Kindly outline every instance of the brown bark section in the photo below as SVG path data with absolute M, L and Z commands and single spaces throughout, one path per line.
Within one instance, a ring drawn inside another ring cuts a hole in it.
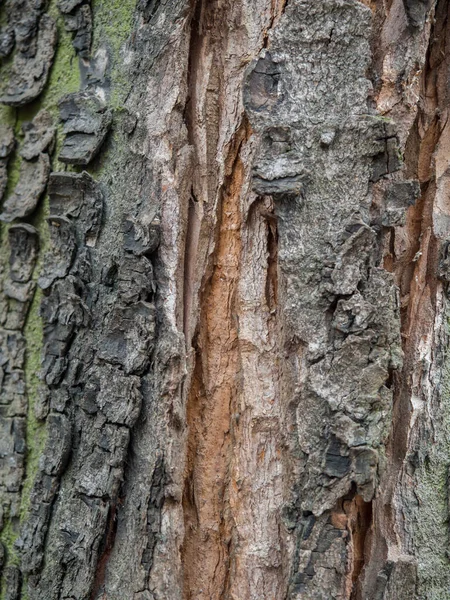
M 230 447 L 232 423 L 232 416 L 236 411 L 236 400 L 239 381 L 240 364 L 237 342 L 237 317 L 239 310 L 237 304 L 237 287 L 241 261 L 241 233 L 240 196 L 243 180 L 243 166 L 238 153 L 246 132 L 244 126 L 236 138 L 237 148 L 232 149 L 228 168 L 229 172 L 220 208 L 219 229 L 212 275 L 201 300 L 199 333 L 197 338 L 196 369 L 187 407 L 188 439 L 188 454 L 186 484 L 184 502 L 186 535 L 183 551 L 183 562 L 185 577 L 185 598 L 208 599 L 214 600 L 223 597 L 226 590 L 229 571 L 229 546 L 231 533 L 230 529 L 228 499 Z
M 255 145 L 242 105 L 242 85 L 248 64 L 268 42 L 268 33 L 283 12 L 284 2 L 267 2 L 255 9 L 247 2 L 230 3 L 219 1 L 198 2 L 193 10 L 191 33 L 186 119 L 189 139 L 195 157 L 186 231 L 184 263 L 184 332 L 191 357 L 186 389 L 187 455 L 184 477 L 183 507 L 185 534 L 181 554 L 184 578 L 184 597 L 188 599 L 253 598 L 255 594 L 276 598 L 285 586 L 279 547 L 270 547 L 279 537 L 276 507 L 280 505 L 281 424 L 277 415 L 280 409 L 276 392 L 278 366 L 273 351 L 276 345 L 277 273 L 277 230 L 271 198 L 257 198 L 251 190 L 251 171 Z

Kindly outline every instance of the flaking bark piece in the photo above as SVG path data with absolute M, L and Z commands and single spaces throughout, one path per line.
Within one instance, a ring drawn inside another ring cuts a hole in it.
M 10 565 L 5 568 L 4 581 L 5 579 L 5 594 L 4 596 L 5 600 L 19 600 L 21 593 L 20 594 L 22 578 L 21 572 L 18 566 Z
M 38 158 L 32 161 L 23 160 L 20 170 L 19 180 L 13 193 L 6 201 L 3 207 L 3 211 L 0 215 L 0 220 L 6 222 L 10 222 L 17 218 L 21 218 L 30 215 L 35 209 L 41 196 L 45 190 L 50 172 L 50 160 L 47 154 L 41 154 Z
M 4 125 L 0 125 L 0 158 L 8 158 L 14 148 L 15 142 L 14 137 L 14 133 L 12 127 Z
M 420 185 L 418 181 L 403 181 L 401 182 L 394 182 L 387 190 L 385 196 L 385 209 L 382 215 L 382 224 L 389 227 L 396 226 L 403 226 L 406 221 L 406 212 L 409 207 L 414 205 L 420 195 Z
M 10 25 L 14 33 L 14 39 L 17 51 L 30 56 L 34 56 L 36 49 L 36 41 L 39 25 L 39 21 L 43 11 L 45 3 L 40 0 L 10 0 L 7 2 L 8 20 Z
M 15 370 L 22 370 L 24 365 L 25 357 L 26 341 L 24 336 L 18 331 L 12 331 L 0 330 L 0 365 L 4 373 L 11 373 Z
M 130 306 L 116 306 L 110 315 L 106 333 L 100 345 L 98 356 L 107 362 L 122 366 L 126 374 L 134 373 L 139 374 L 143 372 L 148 364 L 154 339 L 156 322 L 154 305 L 142 301 Z
M 0 158 L 0 200 L 2 199 L 7 186 L 8 176 L 7 167 L 8 161 L 9 160 Z
M 72 428 L 69 419 L 63 414 L 52 413 L 47 419 L 47 427 L 48 435 L 45 449 L 39 460 L 39 467 L 41 472 L 51 476 L 59 476 L 63 473 L 69 459 L 71 448 Z
M 133 426 L 137 419 L 140 411 L 142 400 L 142 396 L 140 390 L 141 383 L 139 377 L 131 375 L 127 376 L 121 373 L 115 366 L 109 365 L 105 365 L 99 374 L 95 372 L 88 382 L 85 389 L 84 398 L 83 409 L 92 414 L 100 410 L 106 418 L 108 422 L 129 427 Z
M 0 98 L 0 103 L 16 107 L 25 105 L 38 97 L 43 90 L 46 84 L 54 56 L 57 39 L 57 31 L 55 21 L 48 15 L 44 13 L 39 22 L 39 28 L 36 43 L 36 51 L 33 57 L 17 51 L 14 57 L 10 79 L 6 90 Z
M 122 261 L 119 268 L 117 280 L 118 295 L 124 304 L 132 304 L 142 300 L 146 301 L 150 300 L 155 291 L 155 286 L 152 263 L 147 258 L 143 257 L 125 256 Z
M 20 223 L 9 228 L 8 233 L 10 249 L 10 256 L 9 263 L 10 267 L 9 274 L 11 280 L 20 283 L 26 283 L 31 279 L 37 258 L 39 243 L 38 232 L 33 226 L 26 224 Z
M 88 246 L 94 246 L 101 227 L 103 208 L 103 194 L 100 187 L 86 171 L 80 174 L 68 173 L 51 173 L 49 183 L 50 213 L 77 220 L 77 230 L 83 234 L 83 242 Z
M 76 51 L 83 58 L 89 58 L 92 34 L 92 12 L 89 4 L 84 4 L 77 8 L 74 14 L 64 14 L 64 22 L 66 31 L 74 32 L 75 34 L 72 44 Z
M 84 2 L 84 0 L 60 0 L 58 3 L 58 7 L 61 12 L 61 13 L 66 14 L 70 13 Z
M 409 25 L 414 28 L 422 29 L 425 23 L 428 11 L 430 10 L 432 3 L 430 0 L 403 0 L 403 2 Z
M 51 246 L 50 250 L 46 253 L 44 265 L 41 275 L 38 280 L 38 285 L 44 290 L 48 289 L 57 279 L 63 278 L 67 275 L 75 257 L 76 251 L 76 245 L 74 228 L 69 219 L 59 216 L 51 215 L 47 220 L 50 230 Z
M 15 143 L 13 130 L 10 126 L 0 125 L 0 200 L 1 200 L 6 189 L 8 177 L 7 168 L 9 157 L 14 148 Z
M 25 138 L 20 154 L 24 158 L 28 160 L 35 158 L 41 153 L 46 152 L 50 152 L 54 141 L 55 131 L 51 114 L 45 110 L 41 110 L 31 122 L 24 123 L 22 128 Z
M 112 123 L 112 115 L 101 100 L 89 92 L 81 92 L 67 95 L 59 102 L 60 116 L 64 124 L 63 130 L 66 135 L 59 157 L 60 161 L 67 164 L 82 165 L 88 165 L 98 152 Z
M 124 219 L 122 226 L 124 245 L 126 251 L 138 256 L 153 253 L 158 247 L 160 243 L 160 221 L 158 217 L 154 217 L 150 224 L 146 224 L 140 220 L 136 220 L 129 216 Z
M 0 58 L 5 58 L 10 55 L 14 47 L 14 33 L 13 29 L 9 27 L 5 27 L 0 30 Z

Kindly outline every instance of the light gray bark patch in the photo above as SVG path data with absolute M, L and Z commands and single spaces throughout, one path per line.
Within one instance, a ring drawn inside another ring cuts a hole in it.
M 5 594 L 4 596 L 5 600 L 20 600 L 21 595 L 21 591 L 22 579 L 20 570 L 16 565 L 11 565 L 6 567 L 4 576 L 5 586 Z
M 22 125 L 22 131 L 24 135 L 24 142 L 20 150 L 20 155 L 27 160 L 31 160 L 37 157 L 44 152 L 51 154 L 53 149 L 55 134 L 55 128 L 51 114 L 45 110 L 41 110 L 31 122 L 27 122 Z
M 34 159 L 21 161 L 19 180 L 11 196 L 7 198 L 3 206 L 3 210 L 0 216 L 0 220 L 10 222 L 18 218 L 22 218 L 33 213 L 36 208 L 39 201 L 45 190 L 50 172 L 50 160 L 47 154 L 41 153 Z
M 375 494 L 391 414 L 392 392 L 386 385 L 391 370 L 401 364 L 398 299 L 393 277 L 376 263 L 378 237 L 371 221 L 371 181 L 387 176 L 400 166 L 395 128 L 370 111 L 367 100 L 371 85 L 365 76 L 370 59 L 370 11 L 357 0 L 328 0 L 318 3 L 311 0 L 291 0 L 270 39 L 270 53 L 265 50 L 251 68 L 245 86 L 244 101 L 251 125 L 260 140 L 254 167 L 253 187 L 257 194 L 271 193 L 274 197 L 279 239 L 278 255 L 280 303 L 283 307 L 284 345 L 288 358 L 292 353 L 292 380 L 288 389 L 298 390 L 295 399 L 295 446 L 298 451 L 296 500 L 286 512 L 288 526 L 297 541 L 298 555 L 292 562 L 290 598 L 317 600 L 345 596 L 350 535 L 346 528 L 336 529 L 330 520 L 331 511 L 351 493 L 357 493 L 368 503 Z M 305 514 L 315 516 L 306 540 L 302 537 L 306 526 L 299 526 Z
M 447 295 L 449 290 L 450 280 L 450 241 L 446 240 L 441 242 L 440 246 L 439 257 L 438 270 L 437 275 L 439 279 L 443 282 Z
M 64 122 L 63 130 L 66 137 L 59 155 L 59 160 L 64 163 L 78 165 L 88 165 L 99 151 L 112 122 L 112 113 L 95 95 L 89 92 L 79 92 L 63 97 L 59 104 L 61 122 Z
M 32 27 L 28 30 L 21 27 L 15 27 L 17 49 L 14 55 L 10 78 L 0 98 L 1 103 L 16 107 L 25 105 L 38 97 L 45 87 L 53 60 L 57 39 L 56 23 L 48 14 L 43 14 L 36 23 L 37 30 Z M 23 10 L 24 16 L 29 13 Z
M 59 0 L 58 5 L 59 10 L 64 14 L 68 14 L 72 12 L 82 4 L 83 4 L 84 0 Z
M 402 556 L 395 560 L 388 560 L 383 568 L 378 574 L 376 579 L 375 588 L 373 591 L 373 600 L 409 600 L 416 597 L 417 568 L 417 564 L 414 558 L 410 556 Z
M 4 58 L 8 57 L 11 53 L 14 47 L 14 32 L 13 28 L 9 26 L 4 27 L 0 28 L 0 58 Z

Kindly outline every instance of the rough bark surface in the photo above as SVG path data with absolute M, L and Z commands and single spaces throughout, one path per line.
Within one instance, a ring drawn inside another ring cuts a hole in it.
M 1 597 L 7 600 L 436 600 L 449 598 L 450 373 L 447 355 L 450 271 L 449 0 L 113 0 L 4 0 L 0 5 L 0 192 L 1 206 L 0 383 L 0 544 Z

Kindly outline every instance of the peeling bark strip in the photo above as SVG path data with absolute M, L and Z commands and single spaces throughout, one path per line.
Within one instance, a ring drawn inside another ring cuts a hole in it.
M 450 3 L 446 0 L 194 0 L 125 0 L 119 3 L 102 0 L 5 0 L 0 7 L 0 191 L 2 228 L 0 242 L 0 542 L 1 597 L 8 600 L 439 600 L 449 595 L 449 365 L 447 360 L 450 271 L 448 44 Z

